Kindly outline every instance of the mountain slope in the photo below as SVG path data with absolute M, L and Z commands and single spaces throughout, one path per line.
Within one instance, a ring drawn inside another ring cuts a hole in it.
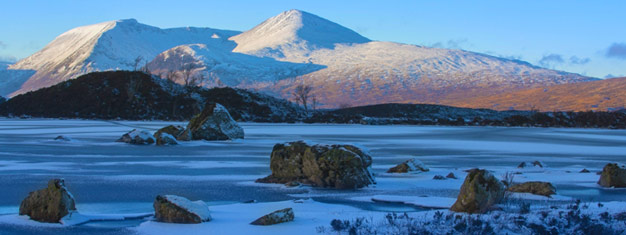
M 226 39 L 240 32 L 205 28 L 184 28 L 162 29 L 138 23 L 135 19 L 112 21 L 93 25 L 78 27 L 60 35 L 40 51 L 28 57 L 9 67 L 14 70 L 35 70 L 36 74 L 31 77 L 19 89 L 10 95 L 12 96 L 52 85 L 92 71 L 98 71 L 122 69 L 134 69 L 135 59 L 141 56 L 143 60 L 139 66 L 150 60 L 163 51 L 181 44 L 201 43 L 232 50 L 236 45 Z
M 309 13 L 297 10 L 290 10 L 268 19 L 250 30 L 229 38 L 237 43 L 237 47 L 232 51 L 262 56 L 269 56 L 283 58 L 295 58 L 306 56 L 308 52 L 319 49 L 325 48 L 330 49 L 334 48 L 335 44 L 343 44 L 362 43 L 369 42 L 370 40 L 349 29 L 330 21 Z
M 487 108 L 501 110 L 507 110 L 511 109 L 522 110 L 528 110 L 535 109 L 541 111 L 586 111 L 590 110 L 599 111 L 610 111 L 624 109 L 626 104 L 626 78 L 614 78 L 602 80 L 572 84 L 565 84 L 528 89 L 502 94 L 490 96 L 481 96 L 470 99 L 462 100 L 457 100 L 449 102 L 450 105 L 474 108 Z

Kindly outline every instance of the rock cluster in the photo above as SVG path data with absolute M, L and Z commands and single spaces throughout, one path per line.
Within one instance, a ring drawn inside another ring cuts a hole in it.
M 217 103 L 207 103 L 202 112 L 191 119 L 186 128 L 179 126 L 170 125 L 160 129 L 152 135 L 146 131 L 134 129 L 130 132 L 123 135 L 117 142 L 122 142 L 139 145 L 156 143 L 158 145 L 176 145 L 180 141 L 203 140 L 227 140 L 244 138 L 244 130 L 232 118 L 227 110 L 221 105 Z
M 349 189 L 360 188 L 375 183 L 374 179 L 368 169 L 372 163 L 372 159 L 370 155 L 357 147 L 350 145 L 310 145 L 301 141 L 282 144 L 276 144 L 272 151 L 270 159 L 270 167 L 272 174 L 267 177 L 257 180 L 257 182 L 266 183 L 279 183 L 283 184 L 295 181 L 320 187 L 327 187 L 341 189 Z
M 55 223 L 59 223 L 63 217 L 76 210 L 73 195 L 67 190 L 63 179 L 53 179 L 48 182 L 47 188 L 32 192 L 21 202 L 19 210 L 19 215 L 27 215 L 33 220 L 41 222 Z
M 490 173 L 483 169 L 473 169 L 470 170 L 461 187 L 460 192 L 456 201 L 452 206 L 450 210 L 457 212 L 476 213 L 483 213 L 491 209 L 493 206 L 501 201 L 504 195 L 504 187 L 503 183 Z
M 626 166 L 620 166 L 616 163 L 612 163 L 605 165 L 601 173 L 600 180 L 599 178 L 598 184 L 603 187 L 612 187 L 621 188 L 626 187 Z

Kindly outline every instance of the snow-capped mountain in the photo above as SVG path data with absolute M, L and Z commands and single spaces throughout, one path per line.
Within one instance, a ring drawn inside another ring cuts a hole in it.
M 226 39 L 239 33 L 238 31 L 219 30 L 208 28 L 185 28 L 163 29 L 142 24 L 133 19 L 108 22 L 75 28 L 59 36 L 41 50 L 9 67 L 14 70 L 36 70 L 35 74 L 22 85 L 13 95 L 22 93 L 53 85 L 92 71 L 98 71 L 122 69 L 127 70 L 134 69 L 135 61 L 138 57 L 143 58 L 139 66 L 151 60 L 163 51 L 182 44 L 200 43 L 233 49 L 236 44 Z
M 74 29 L 62 34 L 42 50 L 10 67 L 10 69 L 36 71 L 12 96 L 43 87 L 49 86 L 91 71 L 123 69 L 134 69 L 136 57 L 141 56 L 151 72 L 162 75 L 171 71 L 181 70 L 185 64 L 195 64 L 194 72 L 206 78 L 204 86 L 220 86 L 224 85 L 265 91 L 276 96 L 291 99 L 293 89 L 300 84 L 311 85 L 317 100 L 322 107 L 335 107 L 339 105 L 360 105 L 395 102 L 412 103 L 438 103 L 445 104 L 451 100 L 488 94 L 496 94 L 523 88 L 595 80 L 581 75 L 540 68 L 525 62 L 505 59 L 461 50 L 442 49 L 388 42 L 372 41 L 347 28 L 307 12 L 290 10 L 269 19 L 243 33 L 232 31 L 203 28 L 186 28 L 162 29 L 138 23 L 134 20 L 113 21 Z

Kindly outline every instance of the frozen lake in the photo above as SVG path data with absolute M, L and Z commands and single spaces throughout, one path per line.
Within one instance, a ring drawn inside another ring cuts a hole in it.
M 506 172 L 520 172 L 514 180 L 521 182 L 535 180 L 550 181 L 556 186 L 559 196 L 590 201 L 624 201 L 625 190 L 601 189 L 595 184 L 599 177 L 596 173 L 608 162 L 624 162 L 626 158 L 626 130 L 535 128 L 400 126 L 375 126 L 323 124 L 272 124 L 242 123 L 246 136 L 244 140 L 230 141 L 194 141 L 175 146 L 137 146 L 113 142 L 134 127 L 154 131 L 169 124 L 185 124 L 172 122 L 100 121 L 84 120 L 0 119 L 0 215 L 16 214 L 21 201 L 30 192 L 44 187 L 50 178 L 62 177 L 75 197 L 78 210 L 84 213 L 117 214 L 151 212 L 153 199 L 159 194 L 176 194 L 195 200 L 202 200 L 211 205 L 229 205 L 251 200 L 262 202 L 278 202 L 296 199 L 311 198 L 315 201 L 351 208 L 358 212 L 419 211 L 416 207 L 374 203 L 355 199 L 374 195 L 421 196 L 455 198 L 465 175 L 463 170 L 478 167 L 494 171 L 498 177 Z M 367 147 L 373 156 L 373 169 L 378 185 L 358 190 L 326 190 L 307 187 L 287 188 L 283 186 L 256 184 L 253 180 L 269 175 L 269 155 L 274 144 L 298 140 L 305 140 L 317 143 L 348 143 Z M 107 234 L 126 234 L 144 221 L 89 223 L 74 229 L 40 229 L 0 222 L 0 231 L 11 233 L 42 233 L 60 231 L 79 234 L 86 231 Z M 418 158 L 431 168 L 430 173 L 396 176 L 384 173 L 387 169 L 412 157 Z M 530 162 L 540 160 L 545 168 L 516 169 L 521 161 Z M 450 171 L 459 176 L 458 180 L 432 181 L 434 175 L 447 175 Z M 52 140 L 60 134 L 74 139 L 69 142 Z M 579 173 L 584 167 L 593 173 Z

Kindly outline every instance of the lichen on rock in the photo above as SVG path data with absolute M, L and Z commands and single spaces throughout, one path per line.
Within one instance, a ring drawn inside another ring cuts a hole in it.
M 457 212 L 476 213 L 484 213 L 491 209 L 493 206 L 501 201 L 504 195 L 504 187 L 503 183 L 490 173 L 483 169 L 474 169 L 470 170 L 461 187 L 457 200 L 452 206 L 450 210 Z
M 19 210 L 19 215 L 28 215 L 33 220 L 41 222 L 55 223 L 59 223 L 62 218 L 67 215 L 76 210 L 73 195 L 67 190 L 63 179 L 53 179 L 48 182 L 47 188 L 32 192 L 21 202 Z

